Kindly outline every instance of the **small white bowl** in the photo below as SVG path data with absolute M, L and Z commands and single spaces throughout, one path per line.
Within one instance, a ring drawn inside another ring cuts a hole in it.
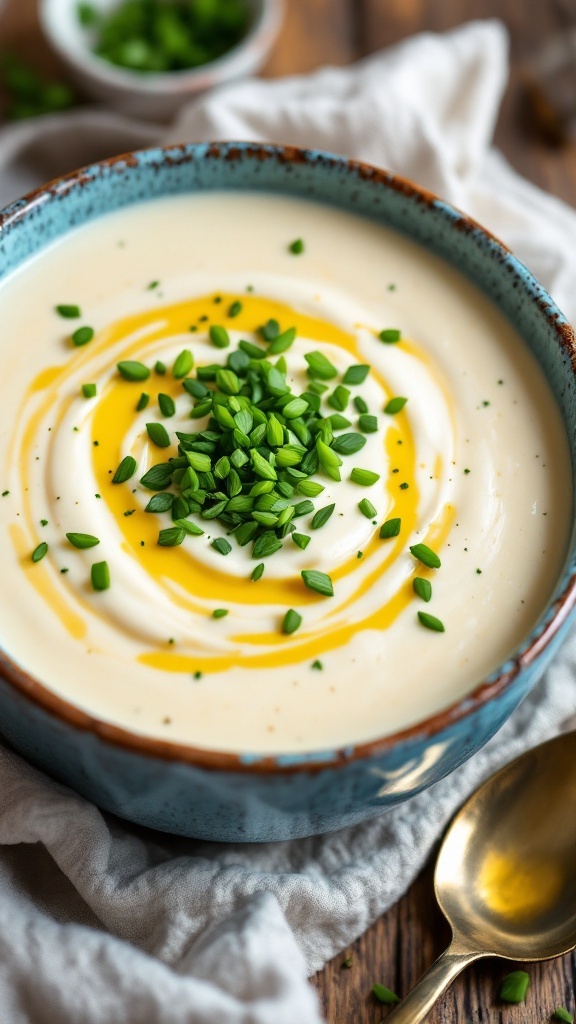
M 124 113 L 148 120 L 167 120 L 193 95 L 257 71 L 264 63 L 279 31 L 282 18 L 283 0 L 248 0 L 252 13 L 252 26 L 240 43 L 218 59 L 194 69 L 155 74 L 138 72 L 114 66 L 91 51 L 91 32 L 81 25 L 77 15 L 78 0 L 40 0 L 39 13 L 42 28 L 51 45 L 68 67 L 72 77 L 85 92 Z M 123 0 L 90 0 L 97 9 L 107 12 Z

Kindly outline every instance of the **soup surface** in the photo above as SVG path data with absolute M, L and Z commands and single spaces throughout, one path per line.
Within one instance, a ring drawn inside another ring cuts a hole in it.
M 565 558 L 571 514 L 571 471 L 564 427 L 542 372 L 509 323 L 466 279 L 398 234 L 333 208 L 286 197 L 225 192 L 150 201 L 113 214 L 71 233 L 1 283 L 0 411 L 1 559 L 0 641 L 14 660 L 61 696 L 98 717 L 143 734 L 205 747 L 243 753 L 318 750 L 370 740 L 416 722 L 462 697 L 509 655 L 542 612 Z

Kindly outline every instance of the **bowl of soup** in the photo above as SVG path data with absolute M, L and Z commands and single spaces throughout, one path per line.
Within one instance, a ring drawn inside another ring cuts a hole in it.
M 493 736 L 537 680 L 568 631 L 574 604 L 573 471 L 576 410 L 573 330 L 526 268 L 493 235 L 431 194 L 385 171 L 329 154 L 270 145 L 221 143 L 146 150 L 96 164 L 46 186 L 0 213 L 2 345 L 1 553 L 5 582 L 0 599 L 0 728 L 7 740 L 29 760 L 105 809 L 147 826 L 210 840 L 260 841 L 316 834 L 354 824 L 401 802 L 447 775 Z

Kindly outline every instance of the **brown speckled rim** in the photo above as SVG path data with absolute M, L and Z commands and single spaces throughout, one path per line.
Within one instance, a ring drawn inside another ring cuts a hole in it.
M 506 662 L 504 669 L 482 682 L 471 692 L 441 711 L 410 727 L 372 741 L 344 747 L 332 753 L 315 752 L 292 755 L 281 754 L 265 756 L 234 754 L 143 736 L 94 717 L 56 694 L 23 670 L 4 652 L 0 650 L 0 674 L 20 695 L 74 729 L 91 733 L 106 742 L 133 753 L 191 765 L 205 770 L 265 775 L 312 773 L 352 762 L 375 758 L 398 745 L 413 741 L 428 741 L 506 692 L 520 673 L 529 668 L 542 654 L 562 628 L 576 604 L 576 571 L 569 575 L 561 593 L 544 611 L 528 645 Z M 509 250 L 501 241 L 471 218 L 446 204 L 434 194 L 399 176 L 364 163 L 321 153 L 323 167 L 332 165 L 345 168 L 352 177 L 375 183 L 429 208 L 440 206 L 451 212 L 451 227 L 466 234 L 485 237 L 496 254 L 510 256 Z M 137 151 L 117 156 L 71 173 L 31 192 L 0 214 L 0 230 L 24 218 L 38 205 L 91 181 L 96 167 L 116 169 L 121 173 L 138 164 L 139 157 L 148 151 Z M 289 164 L 317 163 L 319 154 L 290 146 L 219 142 L 203 147 L 203 159 L 276 161 Z M 559 347 L 568 355 L 576 382 L 576 340 L 573 329 L 566 323 L 547 295 L 531 297 L 538 305 L 556 336 Z M 164 164 L 182 164 L 194 159 L 194 146 L 173 146 L 154 150 Z M 532 276 L 520 262 L 515 260 L 517 266 L 536 285 Z

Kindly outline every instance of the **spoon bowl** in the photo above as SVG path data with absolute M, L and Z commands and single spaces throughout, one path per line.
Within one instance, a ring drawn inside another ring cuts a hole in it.
M 438 902 L 453 929 L 453 942 L 395 1011 L 394 1024 L 420 1024 L 437 998 L 468 963 L 490 955 L 512 960 L 537 961 L 560 956 L 576 947 L 576 731 L 560 736 L 523 754 L 485 782 L 460 810 L 449 829 L 440 850 L 435 873 L 435 889 Z

